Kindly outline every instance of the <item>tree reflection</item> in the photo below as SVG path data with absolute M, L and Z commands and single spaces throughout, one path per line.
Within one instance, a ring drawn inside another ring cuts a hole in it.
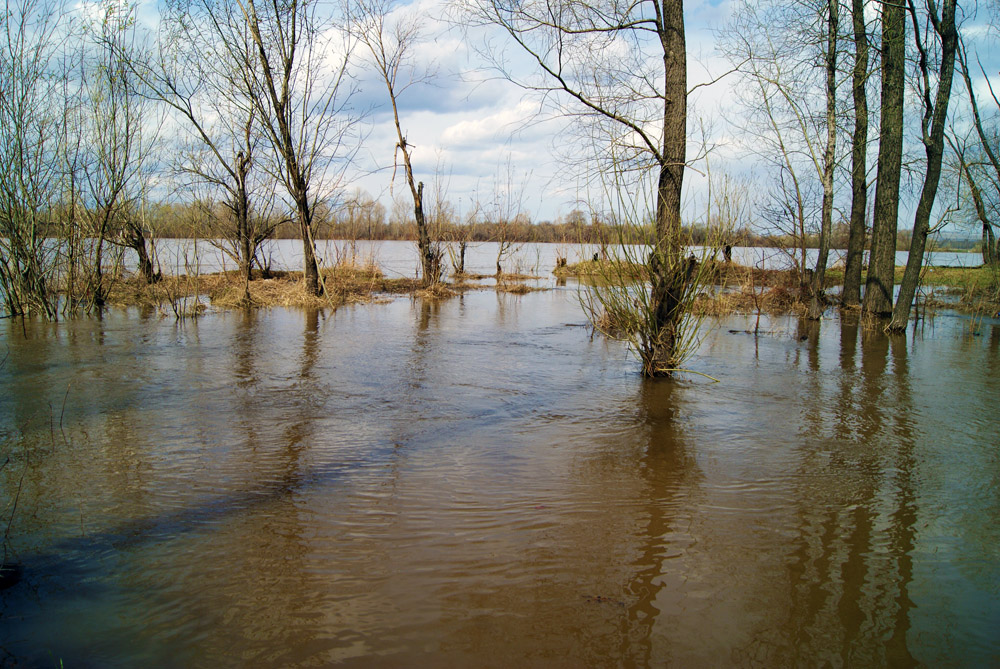
M 787 560 L 791 604 L 784 622 L 785 632 L 773 636 L 778 656 L 794 663 L 837 655 L 838 664 L 912 666 L 915 662 L 906 643 L 913 603 L 908 594 L 912 580 L 916 525 L 914 434 L 912 427 L 910 383 L 905 339 L 862 331 L 860 374 L 853 367 L 859 325 L 848 321 L 842 325 L 838 367 L 828 370 L 813 365 L 808 397 L 803 400 L 815 409 L 804 413 L 797 536 Z M 831 379 L 837 379 L 833 407 L 824 411 L 826 387 Z
M 640 512 L 644 518 L 642 527 L 636 536 L 639 543 L 637 558 L 632 563 L 633 572 L 625 589 L 629 599 L 621 633 L 620 656 L 637 666 L 651 666 L 663 661 L 662 654 L 671 652 L 669 648 L 655 648 L 654 628 L 658 625 L 670 624 L 661 617 L 671 618 L 683 614 L 683 606 L 678 606 L 678 594 L 665 589 L 676 575 L 677 564 L 669 562 L 690 547 L 684 536 L 688 528 L 678 527 L 678 513 L 682 508 L 691 504 L 693 491 L 704 478 L 694 456 L 690 451 L 678 417 L 683 408 L 684 389 L 674 382 L 643 380 L 639 388 L 637 426 L 640 431 L 638 472 L 642 485 L 637 492 Z M 671 604 L 664 609 L 663 597 Z

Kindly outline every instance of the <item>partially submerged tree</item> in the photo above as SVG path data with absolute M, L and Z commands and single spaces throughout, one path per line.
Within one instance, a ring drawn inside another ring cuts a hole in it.
M 880 132 L 870 254 L 863 306 L 864 312 L 885 317 L 891 313 L 894 288 L 894 275 L 903 145 L 906 36 L 906 5 L 902 2 L 888 1 L 881 3 L 881 89 Z
M 6 313 L 14 315 L 38 314 L 54 319 L 58 313 L 56 288 L 59 266 L 56 250 L 47 240 L 51 213 L 60 189 L 62 169 L 59 159 L 60 124 L 65 116 L 54 102 L 60 100 L 58 77 L 54 76 L 65 19 L 65 7 L 62 3 L 39 0 L 23 0 L 7 3 L 0 15 L 0 298 Z
M 424 184 L 415 179 L 411 158 L 414 145 L 409 142 L 400 120 L 399 99 L 410 88 L 426 80 L 428 74 L 421 71 L 414 57 L 414 50 L 422 40 L 421 24 L 416 15 L 397 8 L 397 13 L 393 16 L 394 2 L 390 0 L 354 0 L 349 6 L 351 29 L 363 47 L 368 61 L 385 85 L 392 112 L 397 141 L 394 152 L 394 173 L 398 157 L 402 158 L 405 180 L 412 196 L 423 285 L 428 286 L 440 281 L 442 252 L 437 242 L 432 242 L 424 202 Z
M 910 248 L 899 292 L 888 329 L 892 331 L 905 331 L 920 278 L 927 238 L 931 231 L 930 221 L 936 198 L 941 174 L 944 149 L 944 138 L 958 45 L 958 32 L 956 20 L 957 0 L 944 0 L 939 11 L 936 0 L 927 0 L 926 13 L 919 17 L 913 0 L 908 0 L 909 13 L 912 20 L 918 53 L 919 80 L 918 85 L 924 111 L 921 121 L 921 139 L 924 145 L 926 159 L 924 180 L 914 219 Z M 933 30 L 921 30 L 921 21 L 929 23 Z M 936 81 L 937 89 L 933 92 L 932 81 Z
M 867 228 L 866 224 L 868 196 L 867 165 L 869 115 L 867 93 L 867 83 L 869 75 L 869 42 L 864 12 L 865 0 L 852 0 L 851 5 L 854 51 L 852 74 L 852 96 L 854 108 L 854 124 L 851 143 L 851 188 L 852 194 L 848 243 L 844 272 L 844 282 L 841 300 L 842 307 L 860 306 L 861 298 L 860 290 Z
M 644 374 L 652 376 L 668 375 L 677 368 L 678 343 L 685 314 L 685 295 L 692 282 L 693 266 L 684 257 L 681 229 L 681 200 L 683 179 L 687 161 L 687 64 L 683 0 L 639 0 L 629 3 L 606 3 L 587 0 L 475 0 L 470 7 L 474 23 L 501 28 L 515 48 L 533 61 L 540 78 L 515 82 L 548 97 L 562 112 L 577 120 L 598 139 L 598 153 L 618 176 L 652 171 L 656 185 L 648 204 L 653 226 L 650 257 L 649 330 L 638 346 Z M 517 79 L 505 65 L 502 54 L 494 53 L 493 65 L 512 80 Z

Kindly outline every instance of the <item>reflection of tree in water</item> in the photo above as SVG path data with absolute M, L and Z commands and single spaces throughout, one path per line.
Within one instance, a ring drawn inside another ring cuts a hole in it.
M 269 663 L 301 659 L 295 648 L 308 643 L 319 633 L 311 621 L 297 617 L 305 602 L 323 592 L 323 584 L 316 579 L 308 564 L 314 530 L 308 514 L 303 515 L 300 501 L 315 446 L 317 422 L 322 418 L 326 392 L 315 373 L 321 340 L 319 329 L 321 313 L 315 309 L 304 311 L 301 347 L 295 368 L 280 376 L 291 381 L 284 387 L 271 387 L 265 392 L 258 392 L 263 386 L 255 362 L 258 346 L 256 315 L 245 315 L 234 344 L 234 377 L 247 434 L 245 457 L 263 460 L 255 463 L 256 480 L 249 483 L 269 500 L 232 520 L 216 548 L 231 580 L 220 593 L 214 584 L 206 584 L 205 591 L 215 598 L 225 594 L 211 615 L 226 611 L 226 628 L 239 637 L 244 660 L 267 657 Z M 279 420 L 284 426 L 275 444 L 255 438 L 253 425 L 263 420 Z M 280 415 L 270 416 L 268 410 L 280 407 Z
M 689 452 L 679 419 L 682 410 L 683 388 L 674 382 L 644 380 L 640 386 L 638 419 L 643 431 L 639 463 L 640 470 L 645 486 L 639 492 L 645 496 L 638 502 L 645 516 L 645 526 L 637 536 L 640 540 L 639 554 L 633 564 L 634 571 L 625 589 L 628 598 L 626 615 L 622 624 L 620 657 L 637 666 L 650 666 L 663 660 L 662 654 L 670 649 L 654 649 L 654 628 L 662 616 L 682 615 L 682 611 L 661 611 L 657 605 L 657 598 L 671 583 L 667 561 L 689 546 L 679 545 L 669 535 L 683 533 L 687 528 L 678 527 L 678 510 L 691 505 L 691 490 L 704 478 L 693 455 Z
M 836 662 L 848 665 L 880 665 L 908 666 L 916 664 L 906 645 L 913 603 L 908 594 L 912 582 L 916 519 L 914 435 L 905 340 L 862 331 L 860 370 L 857 364 L 858 323 L 847 319 L 842 323 L 839 361 L 830 369 L 823 369 L 813 340 L 809 342 L 808 376 L 799 453 L 797 535 L 786 558 L 790 605 L 784 619 L 739 655 L 742 660 L 761 662 L 815 662 L 836 652 Z

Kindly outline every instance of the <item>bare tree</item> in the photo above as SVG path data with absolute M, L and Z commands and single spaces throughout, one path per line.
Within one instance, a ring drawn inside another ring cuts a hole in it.
M 869 114 L 867 92 L 869 49 L 864 0 L 852 0 L 851 9 L 854 49 L 854 60 L 852 74 L 852 95 L 854 106 L 854 125 L 851 145 L 852 149 L 851 180 L 852 197 L 850 216 L 850 228 L 846 258 L 844 282 L 841 304 L 846 307 L 860 305 L 861 295 L 860 290 L 866 234 L 866 225 L 868 194 L 867 163 Z
M 807 1 L 792 3 L 746 3 L 736 13 L 733 25 L 725 32 L 725 42 L 730 58 L 747 84 L 741 92 L 748 121 L 745 128 L 754 138 L 752 152 L 777 167 L 778 175 L 772 197 L 771 218 L 790 231 L 798 247 L 796 262 L 803 292 L 810 297 L 809 318 L 821 317 L 824 302 L 823 287 L 829 252 L 835 196 L 834 181 L 837 164 L 837 72 L 839 33 L 839 4 L 835 0 Z M 822 193 L 818 210 L 818 256 L 810 278 L 806 266 L 806 244 L 817 209 L 812 202 L 814 190 Z M 815 103 L 823 100 L 821 108 Z
M 993 224 L 980 178 L 980 173 L 984 166 L 982 161 L 975 161 L 970 158 L 969 140 L 968 136 L 960 138 L 955 137 L 951 134 L 946 134 L 946 139 L 955 157 L 954 169 L 958 172 L 958 178 L 967 184 L 976 220 L 982 227 L 982 256 L 984 265 L 995 266 L 999 261 Z
M 899 292 L 888 329 L 896 332 L 905 330 L 919 281 L 927 238 L 931 231 L 930 221 L 940 180 L 944 150 L 944 138 L 958 45 L 958 31 L 956 21 L 957 0 L 944 0 L 939 11 L 936 0 L 927 0 L 925 13 L 920 17 L 913 0 L 908 0 L 909 13 L 912 20 L 918 53 L 919 90 L 924 109 L 921 121 L 921 138 L 924 145 L 926 158 L 925 176 L 913 223 L 913 232 L 906 265 Z M 921 30 L 921 21 L 928 22 L 933 30 Z M 937 83 L 936 95 L 932 91 L 932 79 Z
M 423 285 L 428 286 L 440 281 L 442 252 L 438 244 L 431 239 L 424 203 L 424 184 L 415 179 L 411 159 L 413 147 L 401 125 L 398 100 L 410 88 L 426 81 L 430 76 L 430 72 L 422 71 L 415 61 L 413 51 L 423 39 L 421 23 L 415 14 L 398 9 L 394 16 L 392 0 L 354 0 L 349 9 L 353 31 L 366 53 L 367 59 L 385 85 L 391 107 L 397 140 L 394 152 L 394 164 L 401 155 L 406 182 L 412 196 Z
M 96 306 L 104 304 L 107 288 L 104 275 L 105 243 L 131 249 L 136 255 L 139 274 L 147 284 L 159 280 L 147 242 L 144 212 L 151 175 L 151 156 L 155 141 L 155 122 L 149 100 L 140 94 L 132 66 L 137 54 L 134 8 L 111 2 L 101 7 L 101 14 L 85 28 L 91 42 L 90 58 L 84 61 L 82 93 L 85 99 L 89 128 L 82 167 L 87 232 L 94 240 L 90 294 Z
M 598 141 L 598 151 L 620 174 L 653 171 L 656 184 L 649 207 L 653 220 L 652 251 L 649 261 L 651 284 L 649 305 L 652 311 L 651 330 L 639 349 L 644 375 L 669 375 L 676 367 L 676 346 L 685 313 L 684 295 L 691 286 L 692 266 L 684 259 L 681 232 L 681 195 L 687 159 L 687 63 L 683 0 L 638 0 L 629 4 L 596 0 L 478 0 L 471 4 L 472 24 L 500 27 L 515 48 L 534 62 L 540 77 L 529 81 L 514 76 L 500 53 L 494 53 L 493 65 L 512 81 L 542 94 L 557 105 L 559 111 L 579 121 Z
M 58 315 L 56 287 L 59 268 L 57 250 L 47 240 L 53 208 L 62 178 L 62 166 L 59 157 L 60 123 L 64 118 L 63 110 L 53 103 L 61 99 L 59 78 L 54 72 L 65 25 L 66 7 L 61 3 L 42 0 L 20 0 L 6 3 L 0 14 L 0 297 L 7 312 L 14 315 L 37 313 L 50 319 Z
M 865 288 L 863 309 L 868 313 L 887 317 L 892 310 L 895 259 L 903 144 L 906 35 L 906 7 L 902 1 L 888 0 L 881 2 L 881 92 L 880 131 L 870 256 Z
M 315 207 L 338 187 L 343 167 L 352 154 L 358 117 L 347 107 L 351 92 L 346 73 L 351 43 L 330 14 L 330 7 L 315 0 L 293 0 L 278 3 L 238 0 L 234 3 L 217 3 L 210 0 L 190 0 L 184 7 L 186 20 L 199 22 L 205 31 L 213 33 L 211 44 L 223 52 L 226 63 L 232 63 L 242 91 L 253 92 L 249 99 L 258 129 L 263 132 L 275 158 L 261 166 L 284 184 L 303 242 L 304 277 L 308 292 L 318 295 L 323 292 L 313 233 Z
M 249 285 L 252 269 L 261 245 L 273 232 L 276 222 L 273 216 L 274 180 L 263 170 L 254 168 L 264 148 L 254 101 L 258 92 L 240 67 L 256 58 L 252 41 L 246 31 L 228 45 L 223 42 L 224 31 L 205 18 L 184 0 L 169 0 L 164 6 L 156 48 L 134 63 L 134 69 L 152 96 L 166 104 L 180 120 L 189 140 L 175 161 L 176 169 L 191 182 L 191 189 L 200 195 L 208 236 L 211 242 L 236 261 L 244 282 L 244 301 L 250 302 Z M 222 213 L 213 205 L 221 193 Z M 233 58 L 233 52 L 240 52 L 240 59 Z
M 973 202 L 976 216 L 982 227 L 982 250 L 984 263 L 991 266 L 1000 262 L 1000 251 L 993 228 L 996 222 L 996 213 L 988 211 L 984 185 L 989 184 L 994 195 L 993 202 L 1000 202 L 1000 145 L 995 128 L 991 132 L 985 123 L 972 79 L 967 48 L 960 38 L 957 52 L 959 71 L 962 75 L 970 105 L 974 131 L 979 144 L 972 150 L 976 157 L 970 158 L 966 140 L 959 142 L 948 138 L 957 156 L 962 177 L 967 181 Z M 980 62 L 979 68 L 987 85 L 996 110 L 1000 113 L 1000 102 Z

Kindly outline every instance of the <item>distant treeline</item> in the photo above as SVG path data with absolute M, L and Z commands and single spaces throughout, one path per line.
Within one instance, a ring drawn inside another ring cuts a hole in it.
M 543 243 L 570 243 L 591 244 L 644 243 L 650 238 L 651 230 L 628 225 L 623 226 L 575 211 L 554 221 L 533 221 L 523 215 L 509 221 L 470 219 L 460 223 L 453 215 L 438 216 L 431 223 L 431 236 L 440 241 Z M 369 200 L 366 206 L 360 207 L 350 205 L 318 212 L 315 233 L 317 239 L 417 241 L 416 222 L 397 216 L 387 217 L 382 206 Z M 796 236 L 759 233 L 747 225 L 726 232 L 699 225 L 685 225 L 683 229 L 689 244 L 721 247 L 725 245 L 785 248 L 819 248 L 819 233 L 807 234 L 803 243 Z M 154 208 L 150 222 L 152 236 L 166 238 L 212 237 L 214 228 L 205 217 L 204 208 L 180 204 L 165 204 Z M 272 239 L 299 239 L 299 229 L 290 214 L 286 219 L 272 221 Z M 932 246 L 937 250 L 980 251 L 979 240 L 945 239 Z M 837 223 L 831 233 L 831 248 L 846 248 L 849 231 L 847 223 Z M 900 230 L 897 237 L 897 250 L 904 251 L 910 247 L 910 230 Z
M 456 221 L 453 217 L 438 217 L 430 224 L 432 237 L 438 241 L 592 244 L 647 243 L 653 233 L 649 229 L 630 225 L 623 226 L 575 211 L 557 220 L 535 222 L 523 214 L 511 221 L 479 220 Z M 388 220 L 381 205 L 376 204 L 374 212 L 364 212 L 359 216 L 356 209 L 347 207 L 319 211 L 315 223 L 315 239 L 417 241 L 417 232 L 414 220 Z M 220 233 L 215 216 L 207 214 L 205 206 L 194 204 L 154 204 L 149 207 L 145 222 L 149 238 L 218 238 Z M 804 242 L 793 235 L 764 234 L 745 226 L 725 232 L 700 225 L 684 225 L 685 242 L 692 245 L 791 248 L 819 248 L 819 234 L 807 234 Z M 290 212 L 286 218 L 275 218 L 262 226 L 270 231 L 269 237 L 275 239 L 300 239 L 300 232 Z M 974 239 L 944 239 L 936 242 L 932 239 L 930 243 L 933 250 L 980 251 L 981 242 Z M 846 248 L 849 230 L 846 222 L 834 225 L 831 235 L 831 248 Z M 897 250 L 904 251 L 910 247 L 910 230 L 900 230 L 897 236 Z M 52 224 L 49 237 L 60 237 L 58 225 Z

